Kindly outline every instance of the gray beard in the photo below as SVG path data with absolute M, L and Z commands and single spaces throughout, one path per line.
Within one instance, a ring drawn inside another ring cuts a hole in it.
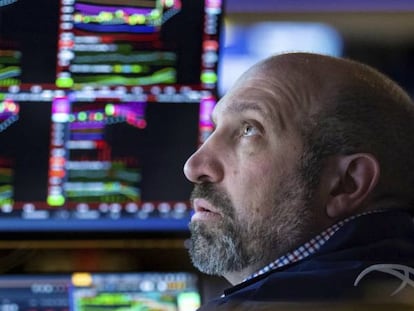
M 262 219 L 260 224 L 252 223 L 247 220 L 235 219 L 234 208 L 226 195 L 215 190 L 213 185 L 196 185 L 192 197 L 204 197 L 223 212 L 223 218 L 218 222 L 207 227 L 205 223 L 197 221 L 191 222 L 189 226 L 191 233 L 191 243 L 189 252 L 194 266 L 204 273 L 222 276 L 227 273 L 241 271 L 247 268 L 259 268 L 296 247 L 310 226 L 310 212 L 307 202 L 309 195 L 306 191 L 307 190 L 297 177 L 289 176 L 283 179 L 283 184 L 279 185 L 277 196 L 273 197 L 273 202 L 268 202 L 274 207 L 272 216 Z
M 234 226 L 233 224 L 227 221 L 223 221 L 219 228 L 208 228 L 204 223 L 196 222 L 190 223 L 191 238 L 190 255 L 194 266 L 202 272 L 213 275 L 221 275 L 227 271 L 238 271 L 244 268 L 250 261 L 245 251 L 241 234 Z

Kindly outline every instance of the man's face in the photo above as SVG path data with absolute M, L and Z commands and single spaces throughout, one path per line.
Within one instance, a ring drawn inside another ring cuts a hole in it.
M 190 224 L 192 236 L 192 244 L 190 252 L 194 265 L 202 271 L 209 274 L 226 275 L 236 272 L 247 276 L 297 245 L 303 238 L 310 225 L 309 190 L 300 173 L 303 146 L 294 120 L 298 105 L 287 92 L 276 92 L 284 87 L 277 81 L 271 81 L 263 74 L 257 72 L 246 76 L 217 104 L 213 113 L 213 120 L 216 126 L 215 130 L 205 143 L 188 160 L 184 168 L 187 178 L 196 184 L 191 199 L 195 212 Z

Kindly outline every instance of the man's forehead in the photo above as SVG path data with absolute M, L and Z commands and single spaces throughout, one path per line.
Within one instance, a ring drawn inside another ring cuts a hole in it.
M 214 109 L 212 118 L 214 122 L 220 117 L 224 115 L 239 113 L 247 111 L 254 111 L 270 121 L 277 121 L 282 124 L 300 116 L 303 112 L 309 108 L 303 99 L 306 95 L 302 85 L 297 85 L 278 76 L 271 77 L 263 75 L 259 70 L 248 76 L 244 76 L 235 85 L 218 103 Z

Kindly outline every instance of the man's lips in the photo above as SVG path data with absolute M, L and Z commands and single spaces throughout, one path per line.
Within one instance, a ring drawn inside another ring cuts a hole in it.
M 192 221 L 196 219 L 198 220 L 202 220 L 217 219 L 218 217 L 222 217 L 222 214 L 208 201 L 202 198 L 196 198 L 192 200 L 192 204 L 195 212 L 192 217 Z

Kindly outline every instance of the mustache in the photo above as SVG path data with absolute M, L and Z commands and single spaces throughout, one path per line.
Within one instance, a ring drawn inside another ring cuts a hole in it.
M 219 190 L 216 186 L 210 183 L 204 183 L 200 184 L 195 184 L 192 192 L 190 198 L 191 203 L 196 198 L 202 198 L 208 201 L 223 213 L 225 215 L 234 218 L 234 208 L 232 203 L 228 194 L 223 191 Z

